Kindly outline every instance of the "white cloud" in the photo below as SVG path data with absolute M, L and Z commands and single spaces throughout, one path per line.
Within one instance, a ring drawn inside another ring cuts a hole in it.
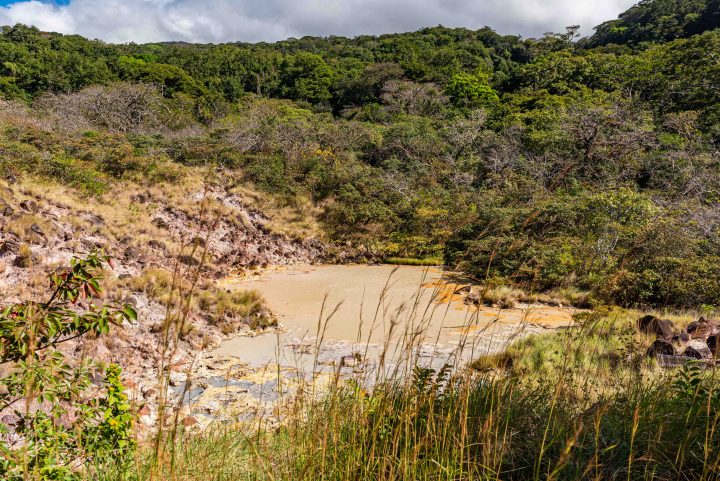
M 538 36 L 547 31 L 560 31 L 567 25 L 580 24 L 587 35 L 597 23 L 614 18 L 637 0 L 72 0 L 65 6 L 33 0 L 23 1 L 0 7 L 0 26 L 21 23 L 34 25 L 43 30 L 79 34 L 112 42 L 144 42 L 174 40 L 193 42 L 255 41 L 271 41 L 307 35 L 354 35 L 410 31 L 423 27 L 439 25 L 478 28 L 488 25 L 503 34 L 520 34 L 526 37 Z

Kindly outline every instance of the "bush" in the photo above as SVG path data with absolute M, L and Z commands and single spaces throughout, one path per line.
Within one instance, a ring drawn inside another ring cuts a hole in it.
M 73 366 L 67 364 L 59 345 L 85 335 L 101 336 L 108 333 L 111 325 L 137 319 L 134 310 L 128 306 L 96 306 L 93 301 L 100 294 L 99 273 L 107 258 L 92 254 L 84 260 L 72 259 L 70 270 L 50 275 L 53 291 L 47 301 L 22 303 L 5 307 L 0 315 L 0 362 L 13 366 L 0 377 L 0 411 L 7 414 L 0 423 L 0 477 L 9 481 L 33 479 L 44 480 L 75 480 L 80 471 L 125 466 L 135 447 L 132 431 L 134 417 L 120 381 L 120 368 L 116 366 L 103 366 L 88 360 Z M 93 385 L 101 378 L 99 388 Z M 80 308 L 80 299 L 86 307 Z

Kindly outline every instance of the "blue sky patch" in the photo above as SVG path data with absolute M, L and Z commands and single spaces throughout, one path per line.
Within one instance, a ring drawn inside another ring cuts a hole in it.
M 44 3 L 52 3 L 60 5 L 66 5 L 70 3 L 70 0 L 40 0 Z M 19 2 L 23 0 L 0 0 L 0 6 L 6 6 L 15 3 L 21 3 Z

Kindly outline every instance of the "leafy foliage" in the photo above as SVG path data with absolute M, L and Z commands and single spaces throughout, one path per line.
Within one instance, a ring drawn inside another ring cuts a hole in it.
M 44 302 L 27 302 L 6 307 L 0 315 L 0 362 L 10 366 L 0 379 L 0 411 L 6 413 L 0 426 L 0 475 L 7 480 L 38 479 L 74 479 L 78 470 L 103 467 L 95 465 L 97 460 L 110 463 L 122 462 L 134 447 L 132 428 L 134 417 L 120 380 L 120 368 L 114 365 L 100 366 L 89 360 L 75 366 L 67 365 L 59 345 L 85 335 L 103 335 L 108 333 L 111 325 L 136 320 L 136 312 L 129 306 L 96 306 L 93 301 L 100 294 L 99 271 L 109 258 L 92 253 L 85 259 L 72 259 L 70 269 L 49 276 L 53 294 Z
M 611 43 L 636 45 L 645 42 L 662 42 L 690 36 L 720 27 L 720 2 L 716 0 L 643 0 L 620 15 L 619 19 L 606 22 L 597 27 L 595 35 L 589 39 L 588 44 L 594 47 Z
M 187 45 L 183 44 L 110 45 L 14 25 L 0 31 L 0 86 L 4 96 L 32 103 L 30 109 L 8 102 L 0 119 L 0 166 L 4 173 L 37 175 L 57 179 L 90 195 L 102 195 L 112 183 L 130 179 L 147 183 L 182 179 L 185 166 L 218 165 L 236 179 L 272 193 L 280 204 L 316 206 L 328 240 L 350 246 L 370 258 L 436 259 L 441 257 L 487 283 L 513 283 L 528 291 L 571 287 L 592 290 L 594 297 L 625 305 L 717 305 L 720 235 L 718 147 L 720 143 L 720 30 L 715 28 L 717 0 L 655 0 L 641 2 L 612 23 L 600 26 L 594 38 L 576 41 L 578 25 L 536 40 L 500 35 L 487 28 L 476 31 L 435 27 L 410 33 L 374 36 L 290 39 L 272 44 Z

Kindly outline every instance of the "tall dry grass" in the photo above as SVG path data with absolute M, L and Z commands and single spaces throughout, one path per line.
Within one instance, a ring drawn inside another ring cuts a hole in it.
M 388 315 L 381 309 L 382 299 L 365 324 L 365 331 L 383 327 L 389 331 L 397 330 L 399 343 L 385 343 L 374 373 L 347 377 L 336 370 L 322 391 L 297 393 L 287 401 L 293 408 L 277 429 L 263 429 L 260 423 L 217 424 L 199 433 L 186 432 L 175 422 L 171 435 L 158 435 L 154 446 L 140 451 L 135 465 L 104 475 L 105 480 L 446 480 L 720 480 L 720 394 L 716 372 L 691 365 L 675 371 L 661 371 L 643 356 L 647 340 L 632 330 L 633 312 L 614 310 L 580 314 L 575 327 L 552 334 L 519 339 L 504 353 L 480 353 L 474 368 L 423 368 L 417 356 L 419 344 L 428 340 L 428 313 L 438 305 L 421 305 L 418 298 L 408 306 L 404 323 L 398 313 Z M 336 309 L 326 305 L 318 320 L 317 347 L 321 347 L 325 330 Z

